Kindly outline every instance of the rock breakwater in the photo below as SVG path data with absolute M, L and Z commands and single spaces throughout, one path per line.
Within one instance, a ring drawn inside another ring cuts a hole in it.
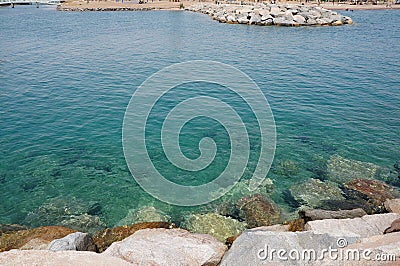
M 353 23 L 351 18 L 340 14 L 317 6 L 294 5 L 284 4 L 286 5 L 266 4 L 245 5 L 217 4 L 201 3 L 190 6 L 185 10 L 207 14 L 213 19 L 222 23 L 241 24 L 268 26 L 276 25 L 277 26 L 336 26 Z

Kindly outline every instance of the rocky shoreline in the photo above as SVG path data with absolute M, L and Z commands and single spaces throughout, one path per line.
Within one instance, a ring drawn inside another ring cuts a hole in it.
M 400 258 L 400 199 L 386 201 L 394 212 L 381 214 L 366 215 L 360 210 L 329 212 L 313 209 L 313 219 L 299 227 L 294 227 L 288 224 L 284 225 L 264 226 L 245 230 L 241 234 L 228 238 L 225 243 L 211 235 L 190 232 L 180 228 L 176 228 L 174 224 L 163 222 L 142 223 L 102 230 L 95 235 L 79 232 L 65 227 L 53 226 L 25 229 L 17 225 L 1 225 L 0 239 L 0 265 L 69 265 L 73 264 L 84 265 L 223 265 L 263 265 L 269 262 L 275 265 L 331 265 L 339 259 L 331 256 L 318 256 L 322 249 L 333 250 L 338 254 L 354 254 L 356 249 L 364 256 L 351 262 L 351 265 L 385 265 L 391 263 L 395 264 Z M 316 252 L 304 261 L 295 256 L 288 258 L 288 254 L 271 256 L 269 249 L 291 251 L 300 254 L 312 250 Z M 387 256 L 385 261 L 380 263 L 372 259 L 378 256 Z M 340 219 L 334 219 L 330 217 L 340 217 Z
M 214 4 L 203 3 L 189 6 L 186 10 L 203 13 L 208 15 L 213 19 L 222 23 L 257 25 L 264 26 L 338 26 L 353 23 L 351 18 L 329 10 L 316 6 L 295 5 L 283 4 L 285 5 L 269 4 L 239 5 L 222 4 L 220 5 Z
M 184 215 L 172 217 L 153 206 L 141 206 L 128 210 L 126 216 L 109 229 L 101 218 L 102 206 L 96 202 L 86 202 L 80 199 L 64 197 L 53 198 L 27 214 L 21 225 L 6 224 L 0 225 L 0 265 L 12 265 L 29 264 L 65 265 L 74 264 L 97 265 L 104 261 L 110 264 L 123 265 L 261 265 L 267 262 L 275 262 L 279 265 L 333 265 L 329 257 L 307 263 L 297 260 L 278 261 L 265 255 L 265 248 L 303 251 L 313 248 L 316 252 L 329 248 L 342 250 L 367 249 L 375 256 L 389 254 L 391 259 L 400 259 L 400 219 L 399 162 L 395 162 L 393 167 L 383 167 L 367 162 L 352 160 L 333 153 L 322 165 L 312 170 L 317 176 L 293 184 L 287 188 L 285 200 L 292 201 L 295 212 L 290 214 L 271 199 L 271 193 L 275 190 L 273 180 L 268 178 L 254 191 L 248 191 L 248 180 L 242 180 L 218 202 L 213 203 L 200 213 L 189 212 Z M 295 161 L 279 161 L 272 169 L 272 173 L 281 176 L 297 176 L 299 168 Z M 361 261 L 350 265 L 380 265 L 375 261 Z M 346 242 L 341 248 L 337 243 L 340 239 Z

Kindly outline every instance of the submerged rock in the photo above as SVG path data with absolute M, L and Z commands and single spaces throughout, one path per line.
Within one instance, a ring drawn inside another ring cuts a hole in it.
M 133 234 L 137 231 L 142 229 L 155 228 L 165 228 L 169 229 L 171 228 L 175 228 L 175 225 L 170 223 L 164 222 L 147 222 L 143 223 L 140 223 L 127 226 L 121 226 L 112 228 L 108 228 L 104 230 L 99 232 L 94 236 L 93 240 L 97 247 L 99 252 L 102 252 L 108 248 L 113 242 L 120 241 L 129 236 Z
M 375 180 L 353 179 L 344 186 L 347 188 L 356 191 L 362 194 L 369 199 L 374 205 L 379 206 L 383 206 L 384 202 L 388 199 L 393 199 L 400 195 L 398 191 L 394 187 L 390 186 L 385 183 L 381 181 Z
M 382 179 L 388 176 L 389 171 L 386 169 L 384 169 L 379 166 L 372 163 L 358 161 L 344 158 L 338 155 L 332 155 L 327 162 L 327 176 L 329 180 L 342 184 L 346 183 L 352 179 Z
M 23 223 L 32 227 L 47 225 L 60 225 L 73 228 L 85 232 L 94 232 L 105 227 L 98 216 L 92 215 L 92 214 L 101 212 L 101 206 L 97 203 L 90 203 L 75 198 L 60 197 L 54 198 L 46 202 L 41 206 L 27 215 L 23 222 Z
M 294 161 L 290 160 L 285 160 L 287 161 L 280 161 L 277 166 L 273 169 L 273 173 L 277 174 L 278 175 L 288 176 L 288 177 L 297 175 L 300 171 L 300 167 L 299 164 Z
M 57 226 L 46 226 L 32 229 L 15 231 L 6 233 L 3 233 L 0 237 L 0 252 L 9 250 L 13 249 L 17 249 L 22 247 L 30 241 L 35 239 L 37 239 L 30 244 L 37 243 L 38 245 L 47 244 L 56 239 L 64 237 L 72 233 L 76 232 L 75 230 L 68 228 Z M 35 246 L 31 246 L 31 249 L 35 249 Z
M 125 217 L 116 224 L 119 226 L 128 225 L 143 222 L 169 222 L 171 219 L 171 217 L 159 210 L 158 210 L 152 206 L 146 206 L 141 208 L 129 210 L 127 216 Z
M 113 243 L 103 254 L 105 255 L 118 257 L 136 265 L 218 265 L 227 248 L 224 244 L 218 241 L 211 236 L 203 234 L 194 234 L 182 229 L 145 229 L 139 231 L 119 242 Z
M 247 228 L 247 224 L 228 217 L 223 216 L 215 213 L 208 213 L 206 214 L 193 214 L 187 217 L 182 225 L 182 227 L 194 233 L 208 234 L 213 236 L 220 241 L 225 242 L 227 238 L 238 235 Z
M 270 200 L 266 197 L 260 194 L 254 194 L 256 195 L 242 197 L 236 204 L 236 207 L 239 211 L 239 215 L 242 219 L 246 221 L 249 227 L 254 227 L 271 225 L 279 222 L 280 215 L 280 211 L 278 207 Z
M 274 188 L 273 182 L 270 178 L 265 178 L 258 188 L 251 190 L 249 188 L 250 184 L 250 180 L 241 180 L 229 191 L 217 201 L 211 204 L 213 210 L 224 216 L 227 216 L 235 218 L 239 218 L 239 211 L 236 207 L 236 202 L 241 198 L 245 196 L 251 196 L 256 194 L 260 194 L 266 196 L 272 192 Z
M 0 224 L 0 236 L 4 233 L 12 232 L 14 231 L 25 230 L 29 229 L 25 226 L 16 224 Z
M 96 247 L 91 236 L 86 233 L 77 232 L 68 235 L 60 239 L 53 240 L 48 246 L 47 249 L 53 251 L 65 251 L 69 250 L 78 251 L 91 251 L 95 252 L 96 251 Z
M 95 216 L 87 214 L 83 214 L 81 215 L 76 215 L 78 216 L 73 215 L 69 217 L 67 219 L 60 222 L 60 225 L 71 228 L 77 230 L 94 234 L 99 231 L 107 227 L 106 226 L 103 222 L 102 222 L 98 216 Z
M 340 188 L 335 183 L 327 181 L 322 181 L 315 179 L 310 178 L 303 182 L 296 184 L 292 185 L 289 190 L 295 200 L 302 204 L 312 208 L 318 208 L 325 209 L 323 205 L 324 201 L 331 200 L 344 200 L 345 198 Z

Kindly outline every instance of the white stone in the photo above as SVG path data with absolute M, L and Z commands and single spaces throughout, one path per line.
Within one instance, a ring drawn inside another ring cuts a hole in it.
M 384 214 L 366 215 L 360 218 L 348 219 L 330 219 L 311 221 L 306 224 L 305 229 L 313 231 L 313 232 L 322 234 L 324 233 L 328 233 L 332 235 L 345 234 L 350 235 L 352 234 L 363 238 L 372 236 L 377 235 L 382 235 L 385 229 L 391 226 L 392 222 L 397 219 L 400 218 L 400 214 L 390 213 Z
M 115 242 L 102 254 L 110 256 L 116 256 L 136 265 L 217 265 L 220 261 L 227 248 L 224 244 L 218 241 L 213 236 L 202 234 L 194 234 L 182 229 L 144 229 L 136 232 L 129 237 L 119 242 Z
M 55 251 L 65 251 L 69 250 L 80 251 L 96 251 L 96 248 L 94 243 L 92 239 L 89 234 L 80 232 L 76 232 L 68 235 L 60 239 L 53 240 L 47 247 L 48 250 Z
M 312 249 L 316 251 L 320 251 L 325 248 L 337 248 L 337 241 L 338 237 L 328 234 L 316 234 L 312 232 L 274 232 L 265 230 L 262 228 L 255 228 L 243 232 L 233 243 L 228 252 L 226 252 L 221 262 L 221 266 L 238 266 L 249 265 L 253 266 L 262 265 L 310 265 L 305 262 L 307 261 L 295 260 L 290 260 L 287 253 L 288 260 L 286 261 L 278 259 L 277 251 L 272 259 L 271 255 L 264 259 L 266 249 L 269 254 L 273 248 L 276 251 L 283 249 L 287 251 L 295 250 L 299 252 Z M 353 243 L 359 239 L 359 237 L 344 234 L 341 237 L 345 238 L 348 243 Z
M 82 251 L 60 251 L 56 252 L 44 250 L 13 250 L 0 253 L 0 265 L 14 266 L 29 265 L 50 265 L 65 266 L 76 265 L 95 266 L 102 265 L 125 266 L 129 266 L 131 264 L 119 258 L 104 255 L 92 252 Z

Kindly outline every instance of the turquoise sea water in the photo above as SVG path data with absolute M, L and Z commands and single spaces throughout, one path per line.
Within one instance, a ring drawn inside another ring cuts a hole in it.
M 138 12 L 98 12 L 78 13 L 58 12 L 50 7 L 17 6 L 14 10 L 6 6 L 0 9 L 0 223 L 23 223 L 26 215 L 49 200 L 60 196 L 75 197 L 82 201 L 98 202 L 102 207 L 101 219 L 111 226 L 124 217 L 130 209 L 148 205 L 154 205 L 176 217 L 187 211 L 198 210 L 168 206 L 152 198 L 137 185 L 128 170 L 122 151 L 121 134 L 125 109 L 135 89 L 148 77 L 164 67 L 187 60 L 214 60 L 237 67 L 252 78 L 266 95 L 274 114 L 277 128 L 277 148 L 273 169 L 283 162 L 294 161 L 301 169 L 293 176 L 287 177 L 273 171 L 267 176 L 274 180 L 276 191 L 273 197 L 283 208 L 285 204 L 280 192 L 294 183 L 315 176 L 313 168 L 333 154 L 390 168 L 400 157 L 400 11 L 371 11 L 341 12 L 352 17 L 355 25 L 339 27 L 309 27 L 299 28 L 265 27 L 219 24 L 205 15 L 180 11 Z M 223 169 L 230 146 L 226 139 L 226 132 L 216 123 L 199 119 L 183 129 L 182 148 L 186 156 L 194 158 L 199 155 L 198 142 L 204 136 L 213 137 L 219 146 L 217 161 L 205 176 L 195 177 L 175 171 L 160 155 L 160 147 L 156 141 L 149 148 L 150 154 L 166 175 L 178 182 L 195 184 L 207 181 Z M 207 89 L 223 98 L 230 98 L 226 91 L 204 84 L 195 86 L 190 91 L 194 93 Z M 159 117 L 156 111 L 148 132 L 156 132 L 166 104 L 160 106 Z M 169 103 L 186 98 L 188 90 L 178 88 L 170 97 Z M 235 101 L 249 123 L 252 124 L 252 115 L 246 113 L 246 107 Z M 251 161 L 248 171 L 255 167 Z

